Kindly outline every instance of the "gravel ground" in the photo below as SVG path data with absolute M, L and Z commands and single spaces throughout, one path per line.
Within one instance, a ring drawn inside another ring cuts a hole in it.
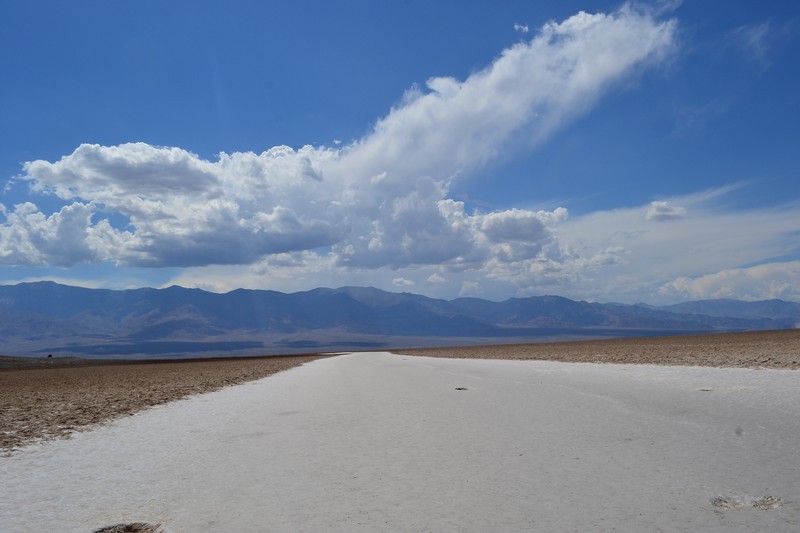
M 169 402 L 191 395 L 210 391 L 230 385 L 258 379 L 321 357 L 313 355 L 135 363 L 93 363 L 87 360 L 60 358 L 37 360 L 29 358 L 0 357 L 0 454 L 8 454 L 13 448 L 40 440 L 66 436 L 73 432 L 100 422 L 125 416 L 152 406 Z M 40 368 L 47 364 L 51 368 Z
M 397 354 L 457 358 L 536 360 L 571 362 L 729 367 L 800 369 L 800 330 L 769 331 L 624 339 L 465 347 L 397 350 Z

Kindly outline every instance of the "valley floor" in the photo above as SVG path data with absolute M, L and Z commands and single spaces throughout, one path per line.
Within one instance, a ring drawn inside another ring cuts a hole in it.
M 120 522 L 160 523 L 174 532 L 241 531 L 794 531 L 800 529 L 800 464 L 797 459 L 800 436 L 800 372 L 789 370 L 605 364 L 574 364 L 546 361 L 500 361 L 414 357 L 375 352 L 320 359 L 263 379 L 161 405 L 62 440 L 28 446 L 0 460 L 0 521 L 8 531 L 87 531 Z
M 194 360 L 130 361 L 106 361 L 65 357 L 41 358 L 0 356 L 0 455 L 9 453 L 15 448 L 39 440 L 65 436 L 98 423 L 129 415 L 146 408 L 176 400 L 192 394 L 208 392 L 222 387 L 258 379 L 315 359 L 321 355 L 224 358 Z M 398 350 L 403 354 L 456 358 L 506 359 L 632 364 L 800 369 L 800 330 L 773 331 L 563 342 Z
M 399 350 L 405 354 L 457 358 L 543 360 L 571 362 L 729 367 L 800 369 L 800 329 L 786 330 L 671 336 L 640 338 L 630 338 L 584 341 L 461 347 Z
M 143 362 L 97 361 L 73 358 L 46 358 L 0 357 L 0 456 L 11 453 L 14 448 L 40 440 L 66 436 L 101 422 L 127 416 L 152 406 L 167 403 L 190 395 L 212 391 L 223 387 L 258 379 L 321 357 L 311 355 L 307 356 L 263 357 L 182 361 Z

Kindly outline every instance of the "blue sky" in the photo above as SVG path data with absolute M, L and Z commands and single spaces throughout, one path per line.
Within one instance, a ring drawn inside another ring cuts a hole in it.
M 714 297 L 800 299 L 800 8 L 793 2 L 515 2 L 406 2 L 69 2 L 13 2 L 0 17 L 1 142 L 0 147 L 0 283 L 50 279 L 71 284 L 115 288 L 179 285 L 222 291 L 243 287 L 296 291 L 321 286 L 368 285 L 447 298 L 470 295 L 492 299 L 543 294 L 601 301 L 664 303 Z

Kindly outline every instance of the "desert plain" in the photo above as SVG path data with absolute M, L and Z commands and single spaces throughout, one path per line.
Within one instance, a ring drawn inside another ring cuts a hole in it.
M 22 445 L 42 440 L 68 436 L 72 433 L 102 422 L 129 415 L 147 408 L 166 403 L 195 394 L 209 392 L 223 387 L 258 379 L 312 360 L 321 356 L 263 357 L 177 361 L 96 361 L 74 358 L 52 358 L 0 357 L 0 455 Z
M 97 361 L 67 357 L 59 358 L 0 357 L 0 453 L 8 453 L 14 448 L 39 440 L 64 436 L 92 425 L 185 397 L 264 377 L 315 359 L 322 355 L 222 358 L 155 361 Z M 411 349 L 402 350 L 397 353 L 433 357 L 557 361 L 566 362 L 800 369 L 800 330 L 773 331 L 561 342 Z
M 581 341 L 494 345 L 405 350 L 401 353 L 438 357 L 527 360 L 542 360 L 568 362 L 722 367 L 800 369 L 800 329 L 773 331 L 760 331 L 636 338 L 629 338 Z
M 158 523 L 163 531 L 706 531 L 797 531 L 800 524 L 800 330 L 423 350 L 298 357 L 129 364 L 89 364 L 79 361 L 37 361 L 53 368 L 35 368 L 8 358 L 0 376 L 0 432 L 5 454 L 0 459 L 0 523 L 8 531 L 94 531 L 114 523 Z

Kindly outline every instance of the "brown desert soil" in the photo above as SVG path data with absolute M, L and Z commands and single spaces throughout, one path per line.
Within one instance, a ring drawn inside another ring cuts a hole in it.
M 212 391 L 227 386 L 258 379 L 325 356 L 319 355 L 306 355 L 150 362 L 101 362 L 71 358 L 52 358 L 0 357 L 0 455 L 9 453 L 12 449 L 38 440 L 63 437 L 97 423 L 129 415 L 149 407 L 173 401 L 190 395 Z
M 396 350 L 397 354 L 424 356 L 459 358 L 531 360 L 596 363 L 763 368 L 800 369 L 800 330 L 769 331 L 620 339 L 463 347 Z

